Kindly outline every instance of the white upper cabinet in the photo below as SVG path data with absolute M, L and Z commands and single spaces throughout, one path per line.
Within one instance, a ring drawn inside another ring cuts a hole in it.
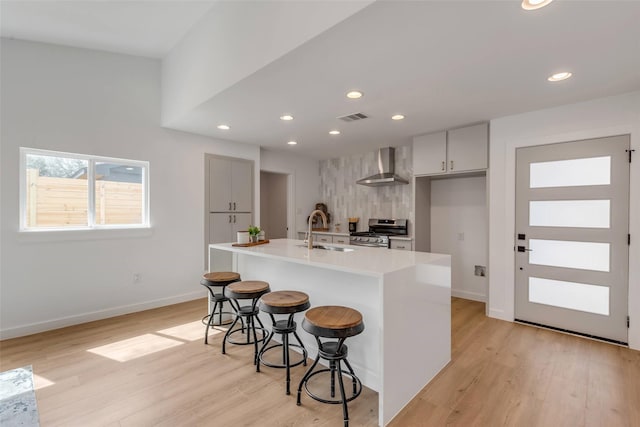
M 209 212 L 252 212 L 253 182 L 253 162 L 248 160 L 223 158 L 211 156 L 209 160 Z
M 446 131 L 425 135 L 416 136 L 413 140 L 413 165 L 414 175 L 421 175 L 446 173 L 447 137 Z
M 416 136 L 413 140 L 413 160 L 414 176 L 424 175 L 446 174 L 482 170 L 488 168 L 488 122 L 476 125 L 425 135 Z

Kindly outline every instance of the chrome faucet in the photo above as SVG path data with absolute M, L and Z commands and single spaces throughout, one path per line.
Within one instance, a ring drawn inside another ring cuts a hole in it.
M 327 218 L 323 211 L 319 210 L 315 210 L 310 214 L 308 222 L 309 223 L 308 230 L 308 249 L 313 249 L 313 245 L 312 228 L 313 221 L 316 214 L 320 214 L 323 223 L 323 227 L 327 228 Z

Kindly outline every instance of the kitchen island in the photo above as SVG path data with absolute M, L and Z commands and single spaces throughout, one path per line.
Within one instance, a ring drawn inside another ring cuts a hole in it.
M 238 247 L 228 243 L 209 245 L 209 265 L 221 270 L 220 260 L 229 260 L 228 254 L 232 253 L 230 268 L 240 273 L 243 280 L 263 280 L 269 282 L 272 290 L 298 290 L 309 294 L 311 306 L 330 305 L 341 305 L 353 308 L 362 313 L 365 325 L 364 332 L 347 340 L 350 361 L 363 384 L 379 393 L 379 425 L 385 426 L 450 360 L 451 350 L 450 294 L 451 282 L 450 255 L 356 246 L 331 245 L 348 251 L 317 249 L 309 250 L 301 240 L 277 239 L 267 244 L 250 247 Z M 311 356 L 315 358 L 317 347 L 312 336 L 301 330 L 300 335 Z M 300 326 L 303 313 L 296 320 Z

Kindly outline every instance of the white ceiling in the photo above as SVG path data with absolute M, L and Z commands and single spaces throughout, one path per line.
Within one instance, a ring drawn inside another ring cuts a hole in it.
M 86 48 L 153 58 L 162 58 L 214 4 L 215 0 L 145 1 L 107 0 L 0 0 L 0 35 L 4 37 Z
M 323 159 L 409 143 L 412 136 L 496 118 L 640 89 L 640 1 L 556 1 L 542 9 L 528 13 L 520 8 L 520 0 L 490 1 L 378 1 L 219 93 L 184 115 L 173 127 L 229 140 L 257 144 L 267 148 L 288 150 Z M 28 39 L 115 51 L 160 57 L 166 54 L 190 25 L 209 10 L 211 3 L 162 1 L 145 2 L 25 2 L 33 6 L 23 7 L 3 1 L 2 34 Z M 550 74 L 566 70 L 574 73 L 573 79 L 552 84 L 545 80 Z M 371 118 L 346 124 L 335 117 L 361 111 Z M 347 100 L 343 94 L 356 87 L 366 94 L 361 100 Z M 278 117 L 286 112 L 296 116 L 292 122 L 281 122 Z M 403 113 L 407 119 L 396 122 L 389 120 L 394 113 Z M 217 130 L 218 123 L 229 123 L 231 131 Z M 343 131 L 338 137 L 327 135 L 331 128 Z M 300 143 L 292 148 L 285 143 L 292 138 Z

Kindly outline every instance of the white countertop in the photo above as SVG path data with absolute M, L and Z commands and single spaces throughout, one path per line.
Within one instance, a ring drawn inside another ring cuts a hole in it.
M 326 246 L 334 246 L 351 248 L 355 250 L 348 252 L 342 252 L 318 249 L 308 250 L 302 240 L 282 239 L 275 239 L 266 244 L 249 247 L 242 247 L 232 246 L 232 243 L 210 244 L 209 248 L 281 260 L 353 273 L 378 277 L 384 274 L 405 269 L 420 264 L 450 265 L 450 255 L 369 247 L 332 244 Z
M 394 236 L 389 236 L 390 240 L 397 240 L 408 241 L 412 241 L 413 239 L 412 237 L 408 237 Z

